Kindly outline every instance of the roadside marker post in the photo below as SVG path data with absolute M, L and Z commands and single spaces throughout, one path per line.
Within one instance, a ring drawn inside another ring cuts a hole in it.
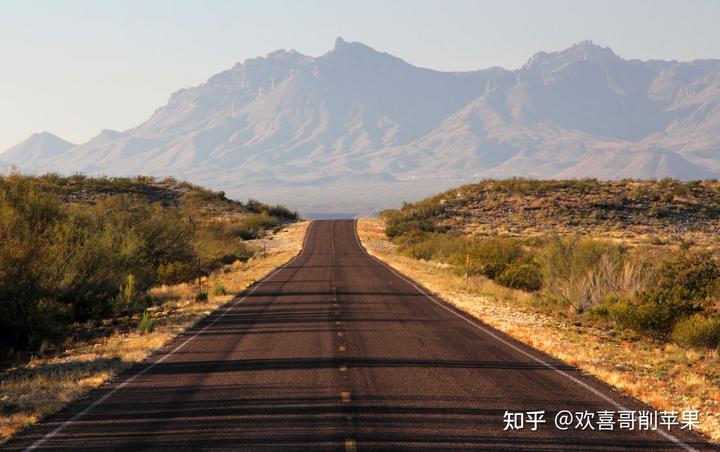
M 466 256 L 466 288 L 469 284 L 469 280 L 470 262 L 470 253 L 467 253 Z

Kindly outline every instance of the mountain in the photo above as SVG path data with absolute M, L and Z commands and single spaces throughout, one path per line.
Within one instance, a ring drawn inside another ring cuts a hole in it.
M 37 163 L 49 161 L 62 155 L 67 151 L 75 146 L 59 137 L 48 132 L 42 132 L 33 134 L 25 140 L 2 153 L 2 161 L 8 162 L 23 168 L 32 169 Z
M 586 41 L 559 52 L 539 52 L 517 71 L 496 68 L 467 72 L 442 72 L 418 67 L 364 45 L 338 38 L 332 50 L 316 58 L 285 49 L 241 63 L 210 78 L 205 84 L 178 91 L 143 124 L 123 132 L 106 130 L 86 143 L 76 146 L 31 146 L 25 143 L 39 141 L 34 136 L 3 154 L 0 158 L 25 169 L 128 175 L 137 174 L 174 175 L 242 197 L 255 196 L 271 202 L 284 202 L 303 212 L 370 212 L 484 177 L 658 178 L 667 176 L 684 179 L 713 178 L 720 174 L 720 59 L 688 62 L 624 60 L 609 49 Z

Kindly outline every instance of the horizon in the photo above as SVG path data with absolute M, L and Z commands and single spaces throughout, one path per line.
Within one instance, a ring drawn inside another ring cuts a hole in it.
M 540 4 L 520 0 L 507 4 L 461 1 L 439 7 L 435 2 L 397 2 L 390 6 L 377 2 L 356 6 L 351 3 L 314 1 L 301 5 L 277 0 L 263 5 L 217 1 L 207 4 L 166 1 L 151 4 L 133 3 L 120 6 L 82 1 L 22 4 L 6 2 L 0 24 L 0 47 L 6 67 L 0 76 L 0 153 L 35 133 L 46 131 L 78 145 L 85 142 L 104 129 L 127 130 L 140 123 L 166 102 L 171 93 L 196 85 L 239 62 L 283 49 L 295 49 L 304 55 L 319 56 L 330 50 L 337 35 L 349 42 L 358 42 L 400 58 L 414 66 L 446 72 L 458 72 L 500 67 L 514 71 L 539 51 L 559 51 L 588 39 L 626 59 L 687 61 L 720 58 L 713 45 L 720 37 L 720 32 L 711 23 L 720 13 L 720 4 L 700 0 L 682 5 L 672 2 L 606 2 L 580 5 L 566 0 Z

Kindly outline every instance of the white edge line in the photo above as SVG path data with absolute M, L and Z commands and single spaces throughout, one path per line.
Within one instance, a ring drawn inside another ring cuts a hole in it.
M 232 308 L 243 301 L 265 282 L 300 257 L 306 249 L 305 245 L 310 234 L 310 230 L 314 222 L 311 222 L 306 231 L 302 246 L 300 252 L 290 260 L 281 266 L 277 268 L 258 281 L 242 298 L 229 302 L 222 313 L 200 330 L 157 360 L 152 363 L 140 371 L 128 378 L 84 409 L 26 448 L 25 451 L 31 451 L 36 449 L 65 429 L 65 428 L 85 415 L 102 403 L 119 390 L 123 388 L 148 371 L 168 358 L 181 349 L 213 325 L 227 313 Z
M 378 258 L 370 254 L 362 244 L 359 238 L 356 221 L 354 230 L 356 241 L 364 253 L 384 266 L 397 276 L 411 285 L 423 295 L 437 305 L 448 311 L 502 343 L 516 351 L 543 365 L 565 377 L 621 410 L 627 411 L 628 409 L 621 404 L 579 379 L 565 372 L 553 365 L 531 354 L 512 343 L 499 336 L 487 328 L 473 320 L 461 314 L 433 297 L 411 280 Z M 677 438 L 671 434 L 659 429 L 654 431 L 666 439 L 672 441 L 684 449 L 690 451 L 698 451 L 696 449 Z

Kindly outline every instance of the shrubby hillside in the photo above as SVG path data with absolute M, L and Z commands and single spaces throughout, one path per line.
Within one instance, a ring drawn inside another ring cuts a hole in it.
M 451 267 L 461 274 L 482 275 L 501 285 L 534 293 L 533 303 L 549 311 L 570 312 L 579 320 L 690 345 L 717 347 L 720 343 L 720 317 L 719 308 L 720 268 L 716 234 L 720 225 L 720 185 L 717 181 L 681 182 L 673 180 L 600 182 L 596 180 L 544 181 L 515 179 L 502 181 L 492 180 L 462 187 L 394 210 L 382 212 L 387 234 L 397 244 L 400 252 L 413 258 L 438 261 Z
M 558 233 L 615 235 L 627 238 L 650 234 L 663 235 L 690 232 L 706 234 L 715 234 L 720 231 L 720 183 L 714 180 L 684 182 L 671 179 L 604 181 L 593 179 L 571 180 L 536 180 L 516 178 L 501 180 L 486 180 L 479 183 L 462 186 L 412 204 L 407 204 L 396 212 L 388 211 L 393 226 L 402 228 L 404 224 L 415 224 L 426 230 L 431 223 L 435 229 L 450 229 L 481 235 L 505 234 L 510 235 L 531 235 L 547 233 Z
M 244 242 L 280 225 L 297 219 L 297 214 L 281 206 L 270 206 L 253 200 L 243 203 L 227 199 L 224 194 L 172 179 L 157 180 L 145 177 L 127 178 L 91 178 L 80 175 L 69 177 L 50 175 L 35 177 L 14 174 L 0 178 L 0 323 L 0 349 L 37 348 L 61 338 L 67 325 L 92 319 L 108 318 L 143 309 L 152 302 L 144 293 L 154 285 L 191 281 L 225 264 L 249 258 L 253 252 Z

